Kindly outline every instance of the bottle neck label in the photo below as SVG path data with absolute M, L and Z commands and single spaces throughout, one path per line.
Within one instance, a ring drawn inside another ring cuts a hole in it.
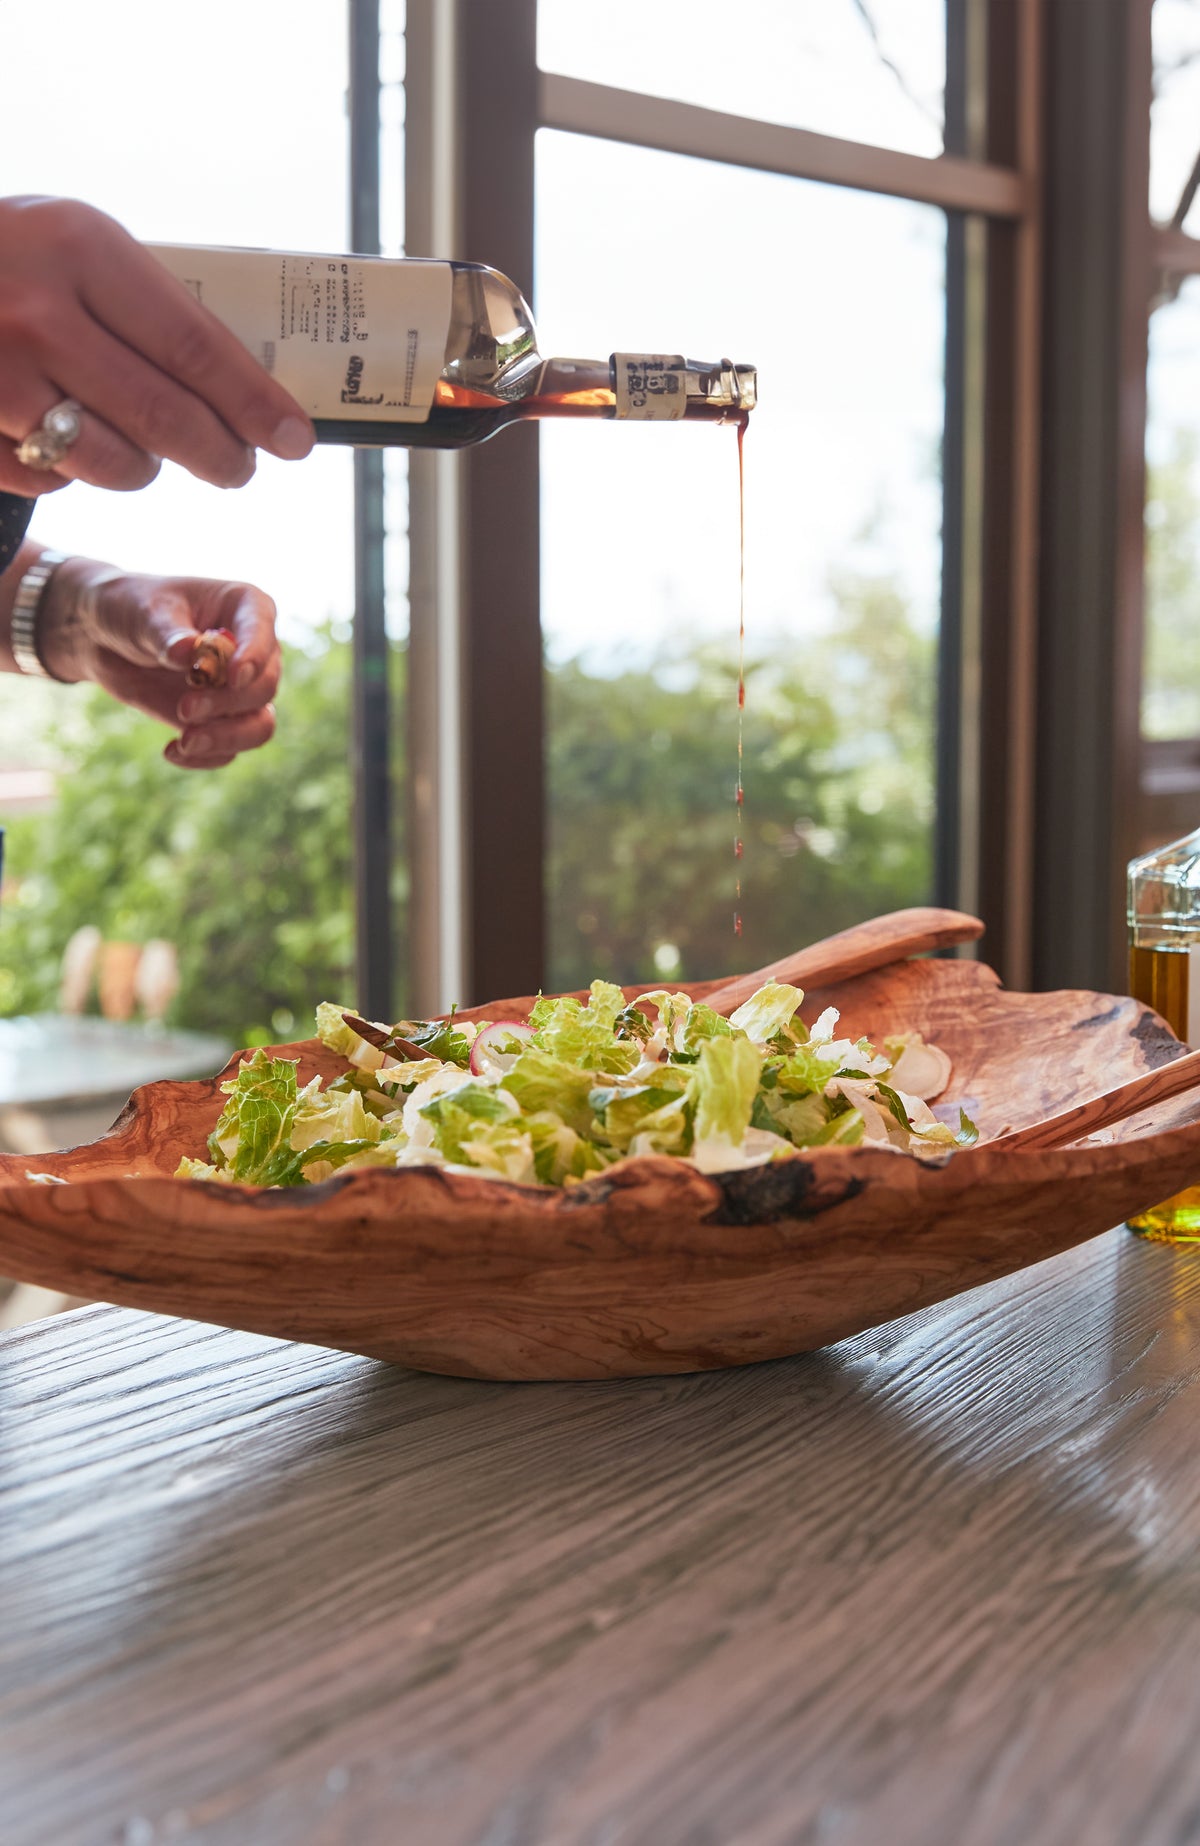
M 452 270 L 450 263 L 152 244 L 146 247 L 207 307 L 314 418 L 409 423 L 426 422 L 445 359 L 451 308 Z
M 687 399 L 686 388 L 687 368 L 685 359 L 678 355 L 615 353 L 612 358 L 616 418 L 631 420 L 679 420 L 685 416 Z

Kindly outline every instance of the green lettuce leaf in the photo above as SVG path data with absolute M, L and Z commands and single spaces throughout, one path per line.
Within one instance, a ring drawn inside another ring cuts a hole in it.
M 831 1117 L 824 1129 L 811 1140 L 807 1145 L 860 1145 L 864 1137 L 864 1120 L 860 1110 L 850 1107 Z
M 320 1002 L 316 1010 L 317 1035 L 323 1044 L 336 1053 L 349 1058 L 365 1041 L 346 1024 L 342 1013 L 355 1009 L 327 1002 Z
M 591 1072 L 556 1057 L 536 1045 L 530 1045 L 500 1080 L 500 1087 L 511 1094 L 524 1114 L 529 1115 L 543 1111 L 551 1112 L 580 1136 L 589 1136 L 593 1126 L 593 1113 L 588 1100 L 594 1082 Z
M 749 1124 L 763 1064 L 761 1054 L 746 1038 L 712 1038 L 702 1045 L 692 1076 L 691 1091 L 695 1106 L 694 1133 L 696 1141 L 719 1139 L 739 1147 Z
M 316 1082 L 305 1087 L 297 1097 L 290 1139 L 292 1149 L 305 1150 L 318 1143 L 367 1143 L 379 1141 L 386 1132 L 379 1117 L 366 1107 L 363 1096 L 357 1088 L 322 1090 Z
M 590 1173 L 602 1170 L 608 1162 L 600 1149 L 576 1133 L 558 1116 L 549 1112 L 539 1112 L 522 1118 L 522 1126 L 528 1133 L 532 1145 L 535 1175 L 540 1183 L 559 1186 L 583 1179 Z
M 702 1003 L 696 1003 L 689 1010 L 685 1018 L 682 1035 L 682 1054 L 693 1058 L 697 1056 L 703 1043 L 714 1038 L 734 1036 L 734 1028 L 727 1019 Z
M 801 1045 L 795 1047 L 783 1058 L 769 1060 L 764 1075 L 764 1087 L 792 1096 L 801 1096 L 811 1093 L 821 1094 L 830 1080 L 838 1071 L 838 1058 L 836 1052 L 832 1057 L 821 1054 L 829 1049 L 825 1046 Z
M 521 1183 L 531 1183 L 536 1177 L 532 1140 L 509 1095 L 478 1083 L 467 1083 L 432 1099 L 419 1112 L 434 1125 L 434 1146 L 451 1164 L 476 1167 L 480 1170 Z
M 616 1019 L 625 1007 L 621 989 L 611 984 L 593 981 L 589 1001 L 583 1004 L 571 997 L 538 1000 L 530 1014 L 530 1024 L 535 1028 L 537 1046 L 562 1063 L 591 1071 L 620 1075 L 629 1073 L 640 1060 L 640 1047 L 633 1039 L 618 1040 L 614 1035 Z
M 819 1144 L 829 1121 L 829 1107 L 823 1095 L 813 1092 L 794 1096 L 777 1090 L 765 1093 L 760 1092 L 755 1101 L 751 1124 L 782 1135 L 798 1148 Z
M 958 1146 L 972 1146 L 979 1140 L 979 1130 L 963 1109 L 959 1107 L 959 1127 L 956 1132 L 949 1124 L 939 1121 L 918 1125 L 911 1119 L 900 1095 L 893 1088 L 875 1079 L 875 1093 L 897 1122 L 914 1138 L 933 1145 Z
M 729 1024 L 758 1044 L 765 1044 L 782 1031 L 787 1031 L 803 999 L 803 991 L 791 985 L 772 981 L 766 983 L 730 1015 Z
M 600 1119 L 605 1139 L 620 1156 L 630 1152 L 636 1138 L 638 1151 L 680 1155 L 690 1151 L 692 1137 L 690 1111 L 685 1089 L 681 1085 L 653 1081 L 628 1089 L 593 1090 L 590 1103 Z
M 234 1179 L 262 1185 L 284 1185 L 300 1183 L 303 1161 L 290 1144 L 298 1100 L 296 1062 L 271 1058 L 261 1048 L 241 1064 L 235 1078 L 220 1087 L 229 1098 L 208 1143 L 215 1165 L 226 1168 Z

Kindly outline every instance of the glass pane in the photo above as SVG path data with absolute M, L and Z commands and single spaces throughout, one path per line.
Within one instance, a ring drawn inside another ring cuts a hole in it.
M 599 973 L 624 979 L 694 977 L 750 968 L 860 917 L 925 898 L 930 884 L 935 653 L 940 581 L 944 216 L 931 208 L 545 131 L 538 140 L 537 306 L 544 351 L 592 356 L 626 348 L 734 358 L 759 366 L 761 402 L 746 437 L 746 655 L 744 859 L 734 861 L 738 637 L 738 471 L 734 430 L 686 423 L 542 426 L 543 607 L 548 662 L 551 984 L 569 988 Z M 623 209 L 653 198 L 655 211 Z
M 274 595 L 288 652 L 275 742 L 211 775 L 179 773 L 159 759 L 165 731 L 97 693 L 50 691 L 34 706 L 27 683 L 0 679 L 0 819 L 11 821 L 0 937 L 0 1013 L 53 1007 L 64 944 L 77 926 L 95 923 L 106 939 L 168 937 L 180 951 L 182 982 L 171 1020 L 234 1041 L 309 1034 L 312 1005 L 326 993 L 352 993 L 352 898 L 349 836 L 349 622 L 353 606 L 352 473 L 349 452 L 322 448 L 298 467 L 261 459 L 256 480 L 240 493 L 220 493 L 169 467 L 145 493 L 120 496 L 74 486 L 39 505 L 33 531 L 49 544 L 147 570 L 248 579 Z M 209 0 L 201 19 L 156 0 L 122 0 L 118 35 L 111 10 L 86 0 L 45 0 L 17 12 L 6 30 L 5 189 L 76 195 L 106 209 L 144 238 L 340 249 L 347 239 L 346 7 L 326 0 L 295 0 L 248 8 L 237 0 Z M 406 566 L 402 542 L 388 569 L 402 611 Z M 403 476 L 390 475 L 389 493 L 403 527 Z M 12 780 L 31 752 L 40 782 Z M 54 132 L 46 133 L 47 73 L 52 73 Z
M 545 70 L 741 115 L 923 155 L 942 153 L 946 49 L 946 0 L 745 0 L 732 12 L 726 0 L 538 0 L 538 59 Z
M 1151 319 L 1148 384 L 1146 536 L 1147 551 L 1145 672 L 1143 687 L 1143 729 L 1146 736 L 1157 739 L 1200 736 L 1200 278 L 1187 279 L 1176 300 L 1156 310 Z
M 1163 223 L 1172 221 L 1200 151 L 1200 3 L 1196 0 L 1153 0 L 1152 27 L 1154 85 L 1151 118 L 1150 209 L 1153 217 Z M 1200 234 L 1200 207 L 1193 205 L 1182 222 L 1192 235 Z

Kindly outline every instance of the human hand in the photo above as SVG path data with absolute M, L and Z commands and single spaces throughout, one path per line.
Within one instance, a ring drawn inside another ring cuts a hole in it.
M 224 487 L 242 486 L 254 475 L 256 447 L 290 460 L 306 456 L 313 444 L 312 424 L 294 399 L 262 369 L 237 339 L 111 217 L 77 201 L 24 197 L 0 199 L 0 489 L 28 497 L 52 491 L 74 478 L 119 491 L 144 487 L 157 475 L 161 457 L 175 461 L 203 480 Z M 81 433 L 50 473 L 20 464 L 12 448 L 39 425 L 47 410 L 66 399 L 76 400 L 83 410 Z
M 215 768 L 268 741 L 276 728 L 272 700 L 279 680 L 281 661 L 274 628 L 275 607 L 268 595 L 248 584 L 196 578 L 124 574 L 89 559 L 70 557 L 56 568 L 43 592 L 38 611 L 38 653 L 49 672 L 59 679 L 97 683 L 114 697 L 180 730 L 163 751 L 167 761 L 184 768 Z M 236 642 L 224 686 L 198 689 L 186 677 L 197 633 L 218 628 L 231 630 Z

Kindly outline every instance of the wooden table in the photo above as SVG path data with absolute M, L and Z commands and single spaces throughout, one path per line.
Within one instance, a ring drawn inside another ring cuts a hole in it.
M 612 1385 L 496 1386 L 408 1374 L 366 1361 L 107 1308 L 87 1309 L 0 1340 L 0 1834 L 6 1846 L 274 1846 L 742 1846 L 1175 1846 L 1200 1835 L 1200 1253 L 1144 1245 L 1117 1232 L 1059 1259 L 816 1355 L 726 1374 Z

